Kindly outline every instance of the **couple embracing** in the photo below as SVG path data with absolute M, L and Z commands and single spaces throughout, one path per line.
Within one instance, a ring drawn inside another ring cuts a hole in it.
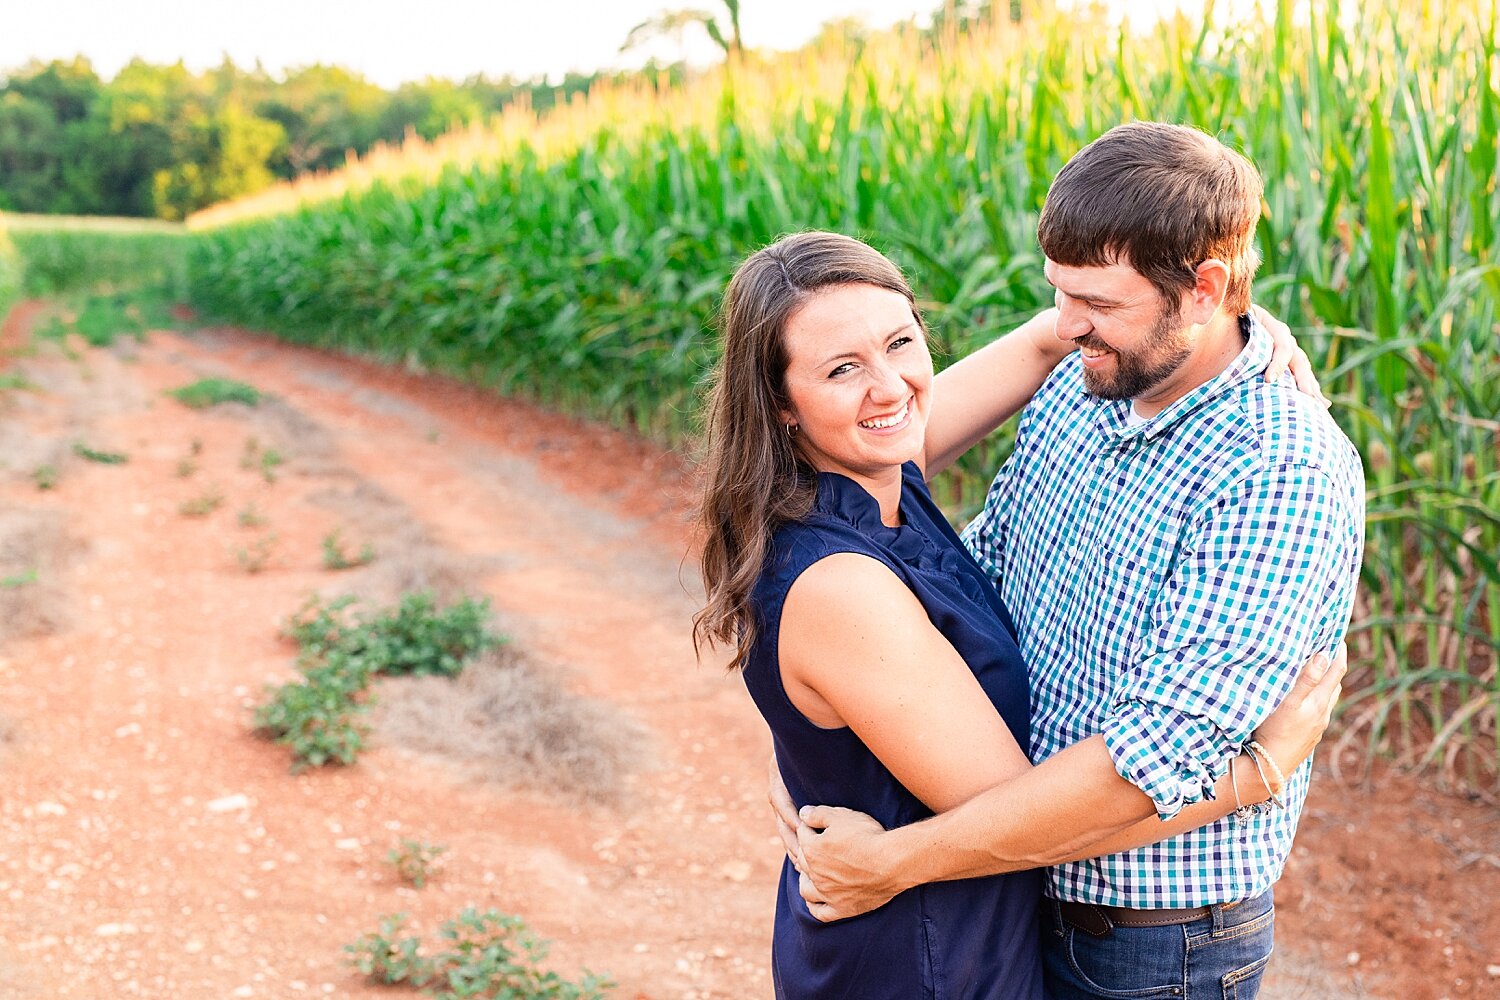
M 1251 164 L 1209 136 L 1181 126 L 1139 122 L 1115 128 L 1076 154 L 1052 183 L 1038 231 L 1057 305 L 934 377 L 923 320 L 900 270 L 865 244 L 827 232 L 791 235 L 747 258 L 729 285 L 722 312 L 723 352 L 712 394 L 703 502 L 705 607 L 695 621 L 695 639 L 726 643 L 773 735 L 772 797 L 788 848 L 776 909 L 773 966 L 778 998 L 1025 1000 L 1089 998 L 1254 998 L 1272 948 L 1273 895 L 1308 787 L 1311 755 L 1337 698 L 1363 536 L 1363 480 L 1357 453 L 1332 421 L 1285 327 L 1249 304 L 1262 185 Z M 925 483 L 1024 405 L 1014 450 L 961 539 L 932 500 Z

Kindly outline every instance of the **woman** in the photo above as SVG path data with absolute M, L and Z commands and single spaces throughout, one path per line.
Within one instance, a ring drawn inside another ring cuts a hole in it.
M 724 349 L 710 406 L 703 520 L 707 605 L 695 620 L 695 640 L 734 643 L 747 686 L 771 729 L 782 777 L 796 802 L 835 802 L 868 813 L 889 829 L 947 809 L 1029 767 L 1027 678 L 1008 616 L 997 594 L 932 501 L 924 482 L 1023 404 L 1065 352 L 1043 314 L 987 351 L 1007 380 L 937 406 L 925 330 L 910 290 L 895 266 L 865 244 L 831 233 L 804 233 L 784 239 L 748 258 L 730 283 L 723 310 Z M 1039 872 L 922 885 L 861 917 L 824 925 L 810 916 L 789 860 L 778 893 L 773 962 L 777 997 L 946 997 L 1029 1000 L 1043 997 L 1035 916 L 1041 885 Z M 1309 754 L 1323 727 L 1272 718 L 1258 735 L 1288 771 Z M 1197 824 L 1223 816 L 1235 801 L 1262 802 L 1272 791 L 1244 766 L 1221 782 L 1219 801 L 1192 807 Z M 899 623 L 909 655 L 891 657 L 867 638 L 876 623 Z M 1160 838 L 1141 832 L 1094 845 L 1100 854 Z

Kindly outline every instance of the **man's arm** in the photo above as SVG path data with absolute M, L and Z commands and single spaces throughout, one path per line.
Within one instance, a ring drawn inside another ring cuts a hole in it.
M 1089 854 L 1088 847 L 1152 815 L 1169 819 L 1192 802 L 1213 798 L 1232 758 L 1295 680 L 1293 669 L 1318 644 L 1333 646 L 1348 611 L 1330 593 L 1346 592 L 1358 562 L 1359 538 L 1346 504 L 1319 470 L 1289 468 L 1262 471 L 1248 477 L 1205 510 L 1185 542 L 1187 549 L 1155 610 L 1145 652 L 1126 680 L 1102 734 L 1068 748 L 1033 770 L 941 817 L 889 835 L 878 853 L 840 852 L 840 838 L 799 836 L 807 873 L 836 916 L 860 912 L 870 897 L 861 893 L 865 884 L 886 888 L 1037 866 Z
M 1282 790 L 1262 784 L 1245 750 L 1234 769 L 1215 785 L 1216 797 L 1185 808 L 1168 822 L 1155 818 L 1153 801 L 1117 775 L 1099 736 L 1069 747 L 1037 767 L 935 818 L 887 832 L 865 814 L 830 806 L 806 806 L 794 831 L 787 820 L 790 802 L 772 781 L 772 801 L 794 862 L 803 873 L 802 892 L 814 916 L 825 921 L 856 915 L 884 904 L 897 893 L 926 882 L 978 876 L 1066 862 L 1141 847 L 1219 819 L 1240 804 L 1257 804 Z M 1325 730 L 1339 695 L 1347 661 L 1343 648 L 1330 667 L 1327 657 L 1313 657 L 1301 673 L 1295 689 L 1256 734 L 1277 762 L 1292 768 L 1308 757 Z

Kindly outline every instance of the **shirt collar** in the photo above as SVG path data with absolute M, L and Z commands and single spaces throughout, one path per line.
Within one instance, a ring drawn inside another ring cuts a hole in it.
M 1095 400 L 1095 426 L 1105 435 L 1119 442 L 1132 441 L 1150 441 L 1163 434 L 1200 407 L 1262 372 L 1269 363 L 1272 353 L 1271 337 L 1251 313 L 1238 317 L 1241 335 L 1246 339 L 1246 345 L 1224 371 L 1214 378 L 1192 390 L 1160 413 L 1141 424 L 1130 426 L 1128 415 L 1132 402 L 1128 400 Z

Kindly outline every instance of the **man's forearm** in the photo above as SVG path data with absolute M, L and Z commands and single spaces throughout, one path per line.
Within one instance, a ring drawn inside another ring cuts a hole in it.
M 1087 848 L 1154 815 L 1152 800 L 1117 774 L 1101 737 L 1095 737 L 1064 749 L 1040 765 L 940 815 L 890 832 L 881 840 L 887 863 L 904 888 L 929 882 L 982 876 L 1046 866 L 1089 854 Z

